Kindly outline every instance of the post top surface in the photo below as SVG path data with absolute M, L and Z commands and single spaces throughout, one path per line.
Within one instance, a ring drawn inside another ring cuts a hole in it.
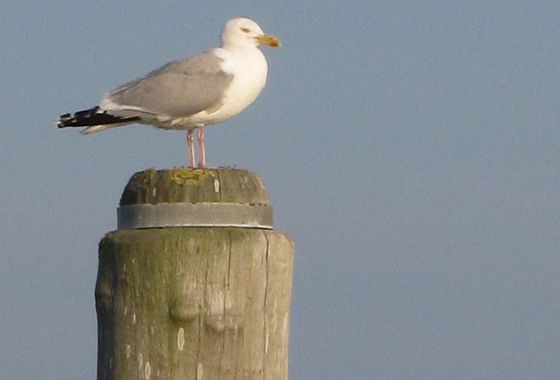
M 155 205 L 161 203 L 234 203 L 256 205 L 268 205 L 268 196 L 267 191 L 262 180 L 258 175 L 247 170 L 231 168 L 213 168 L 209 169 L 189 168 L 176 168 L 163 170 L 149 169 L 135 173 L 130 179 L 123 192 L 120 202 L 120 206 L 147 204 Z

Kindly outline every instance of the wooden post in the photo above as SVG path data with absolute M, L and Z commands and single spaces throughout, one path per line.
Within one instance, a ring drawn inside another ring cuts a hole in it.
M 286 234 L 272 230 L 272 216 L 265 187 L 259 177 L 247 171 L 232 169 L 176 169 L 158 171 L 152 170 L 136 173 L 130 180 L 123 193 L 118 211 L 119 229 L 106 235 L 99 244 L 99 269 L 96 290 L 96 307 L 98 318 L 98 380 L 179 379 L 207 380 L 228 379 L 287 379 L 287 364 L 293 253 L 293 244 Z

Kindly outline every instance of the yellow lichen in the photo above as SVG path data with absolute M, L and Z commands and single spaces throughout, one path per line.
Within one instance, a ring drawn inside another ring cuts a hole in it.
M 175 168 L 168 171 L 171 180 L 180 185 L 189 185 L 194 186 L 198 185 L 201 180 L 208 176 L 215 177 L 217 176 L 216 171 L 212 170 L 196 168 Z

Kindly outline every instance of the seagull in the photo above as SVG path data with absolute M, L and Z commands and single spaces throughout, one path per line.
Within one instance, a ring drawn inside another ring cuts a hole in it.
M 268 65 L 264 55 L 258 47 L 264 45 L 279 47 L 281 43 L 277 37 L 264 33 L 260 26 L 249 18 L 242 17 L 229 20 L 223 28 L 221 36 L 221 46 L 182 60 L 172 61 L 140 78 L 121 85 L 104 95 L 98 105 L 89 109 L 61 115 L 57 124 L 58 128 L 75 127 L 85 127 L 80 133 L 86 135 L 117 127 L 135 123 L 148 125 L 167 130 L 186 130 L 189 162 L 191 167 L 195 167 L 194 132 L 196 128 L 199 148 L 199 168 L 206 168 L 206 160 L 203 127 L 223 122 L 238 114 L 254 102 L 263 89 L 267 81 Z

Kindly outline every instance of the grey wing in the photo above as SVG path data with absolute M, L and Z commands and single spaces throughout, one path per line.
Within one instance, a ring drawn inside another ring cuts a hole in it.
M 224 93 L 233 79 L 232 75 L 225 72 L 221 69 L 222 59 L 209 52 L 183 60 L 171 62 L 139 79 L 125 84 L 117 88 L 105 96 L 101 106 L 110 104 L 112 110 L 130 111 L 134 110 L 149 114 L 176 117 L 184 117 L 192 115 L 206 109 L 220 106 Z

